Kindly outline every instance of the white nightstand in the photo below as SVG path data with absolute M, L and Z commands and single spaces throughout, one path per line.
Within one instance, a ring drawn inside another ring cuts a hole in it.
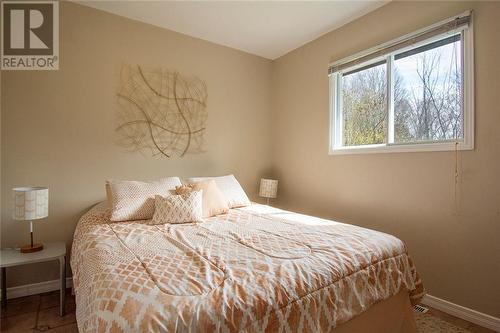
M 40 251 L 31 253 L 22 253 L 18 250 L 10 249 L 1 250 L 1 257 L 0 262 L 2 283 L 1 281 L 1 287 L 2 307 L 6 306 L 7 297 L 6 294 L 6 268 L 11 267 L 47 261 L 58 260 L 60 265 L 60 315 L 64 317 L 65 311 L 65 301 L 66 279 L 66 246 L 65 242 L 53 242 L 49 243 L 44 243 L 44 249 Z

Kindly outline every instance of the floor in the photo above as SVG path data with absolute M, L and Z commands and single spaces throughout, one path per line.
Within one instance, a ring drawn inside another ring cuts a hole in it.
M 491 330 L 456 317 L 450 315 L 441 311 L 428 307 L 424 305 L 426 307 L 430 310 L 424 315 L 429 315 L 435 318 L 440 319 L 457 327 L 465 329 L 466 332 L 479 333 L 496 333 Z
M 21 333 L 28 332 L 32 333 L 39 332 L 46 332 L 57 333 L 62 332 L 67 333 L 78 332 L 75 315 L 75 300 L 71 293 L 71 289 L 68 289 L 66 295 L 66 314 L 63 318 L 59 316 L 59 292 L 57 291 L 8 300 L 6 308 L 1 310 L 1 323 L 0 332 L 4 333 L 11 332 Z
M 31 333 L 44 332 L 56 333 L 61 332 L 67 333 L 78 332 L 75 315 L 75 300 L 69 288 L 66 294 L 66 310 L 67 314 L 63 317 L 59 317 L 59 292 L 57 291 L 47 293 L 8 300 L 7 308 L 1 310 L 1 323 L 0 332 L 5 333 L 11 332 L 22 333 L 27 332 Z M 463 328 L 465 330 L 451 330 L 447 332 L 495 333 L 487 329 L 458 318 L 449 315 L 435 309 L 431 309 L 423 316 L 429 316 L 440 319 L 459 328 Z M 418 332 L 424 332 L 422 329 Z M 427 330 L 428 333 L 434 333 Z

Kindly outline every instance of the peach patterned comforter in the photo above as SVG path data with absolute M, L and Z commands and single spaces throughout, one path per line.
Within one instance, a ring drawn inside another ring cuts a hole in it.
M 363 312 L 375 303 L 388 298 L 405 289 L 409 291 L 412 302 L 417 302 L 423 296 L 423 286 L 403 243 L 393 236 L 359 227 L 288 212 L 260 205 L 231 210 L 228 214 L 211 218 L 200 224 L 150 225 L 145 221 L 109 223 L 109 213 L 104 204 L 99 204 L 82 217 L 75 232 L 71 261 L 77 305 L 76 312 L 79 330 L 85 332 L 314 332 L 327 331 Z

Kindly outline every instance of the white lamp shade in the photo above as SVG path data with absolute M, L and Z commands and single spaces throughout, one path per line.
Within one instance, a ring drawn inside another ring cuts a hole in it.
M 277 198 L 278 180 L 266 179 L 261 179 L 260 184 L 259 195 L 260 197 L 269 198 Z
M 45 187 L 21 187 L 17 188 L 13 188 L 14 205 L 13 220 L 32 220 L 44 218 L 48 216 L 48 206 L 49 190 Z

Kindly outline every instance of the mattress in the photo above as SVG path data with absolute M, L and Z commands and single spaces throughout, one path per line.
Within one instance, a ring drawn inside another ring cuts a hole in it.
M 147 220 L 113 223 L 109 219 L 109 212 L 105 204 L 101 203 L 88 211 L 80 220 L 75 231 L 71 257 L 74 290 L 77 304 L 76 315 L 80 332 L 320 332 L 329 331 L 363 313 L 373 305 L 406 290 L 413 305 L 424 295 L 423 285 L 403 242 L 394 236 L 352 225 L 335 222 L 255 204 L 244 208 L 232 209 L 226 214 L 210 218 L 201 223 L 152 225 Z

